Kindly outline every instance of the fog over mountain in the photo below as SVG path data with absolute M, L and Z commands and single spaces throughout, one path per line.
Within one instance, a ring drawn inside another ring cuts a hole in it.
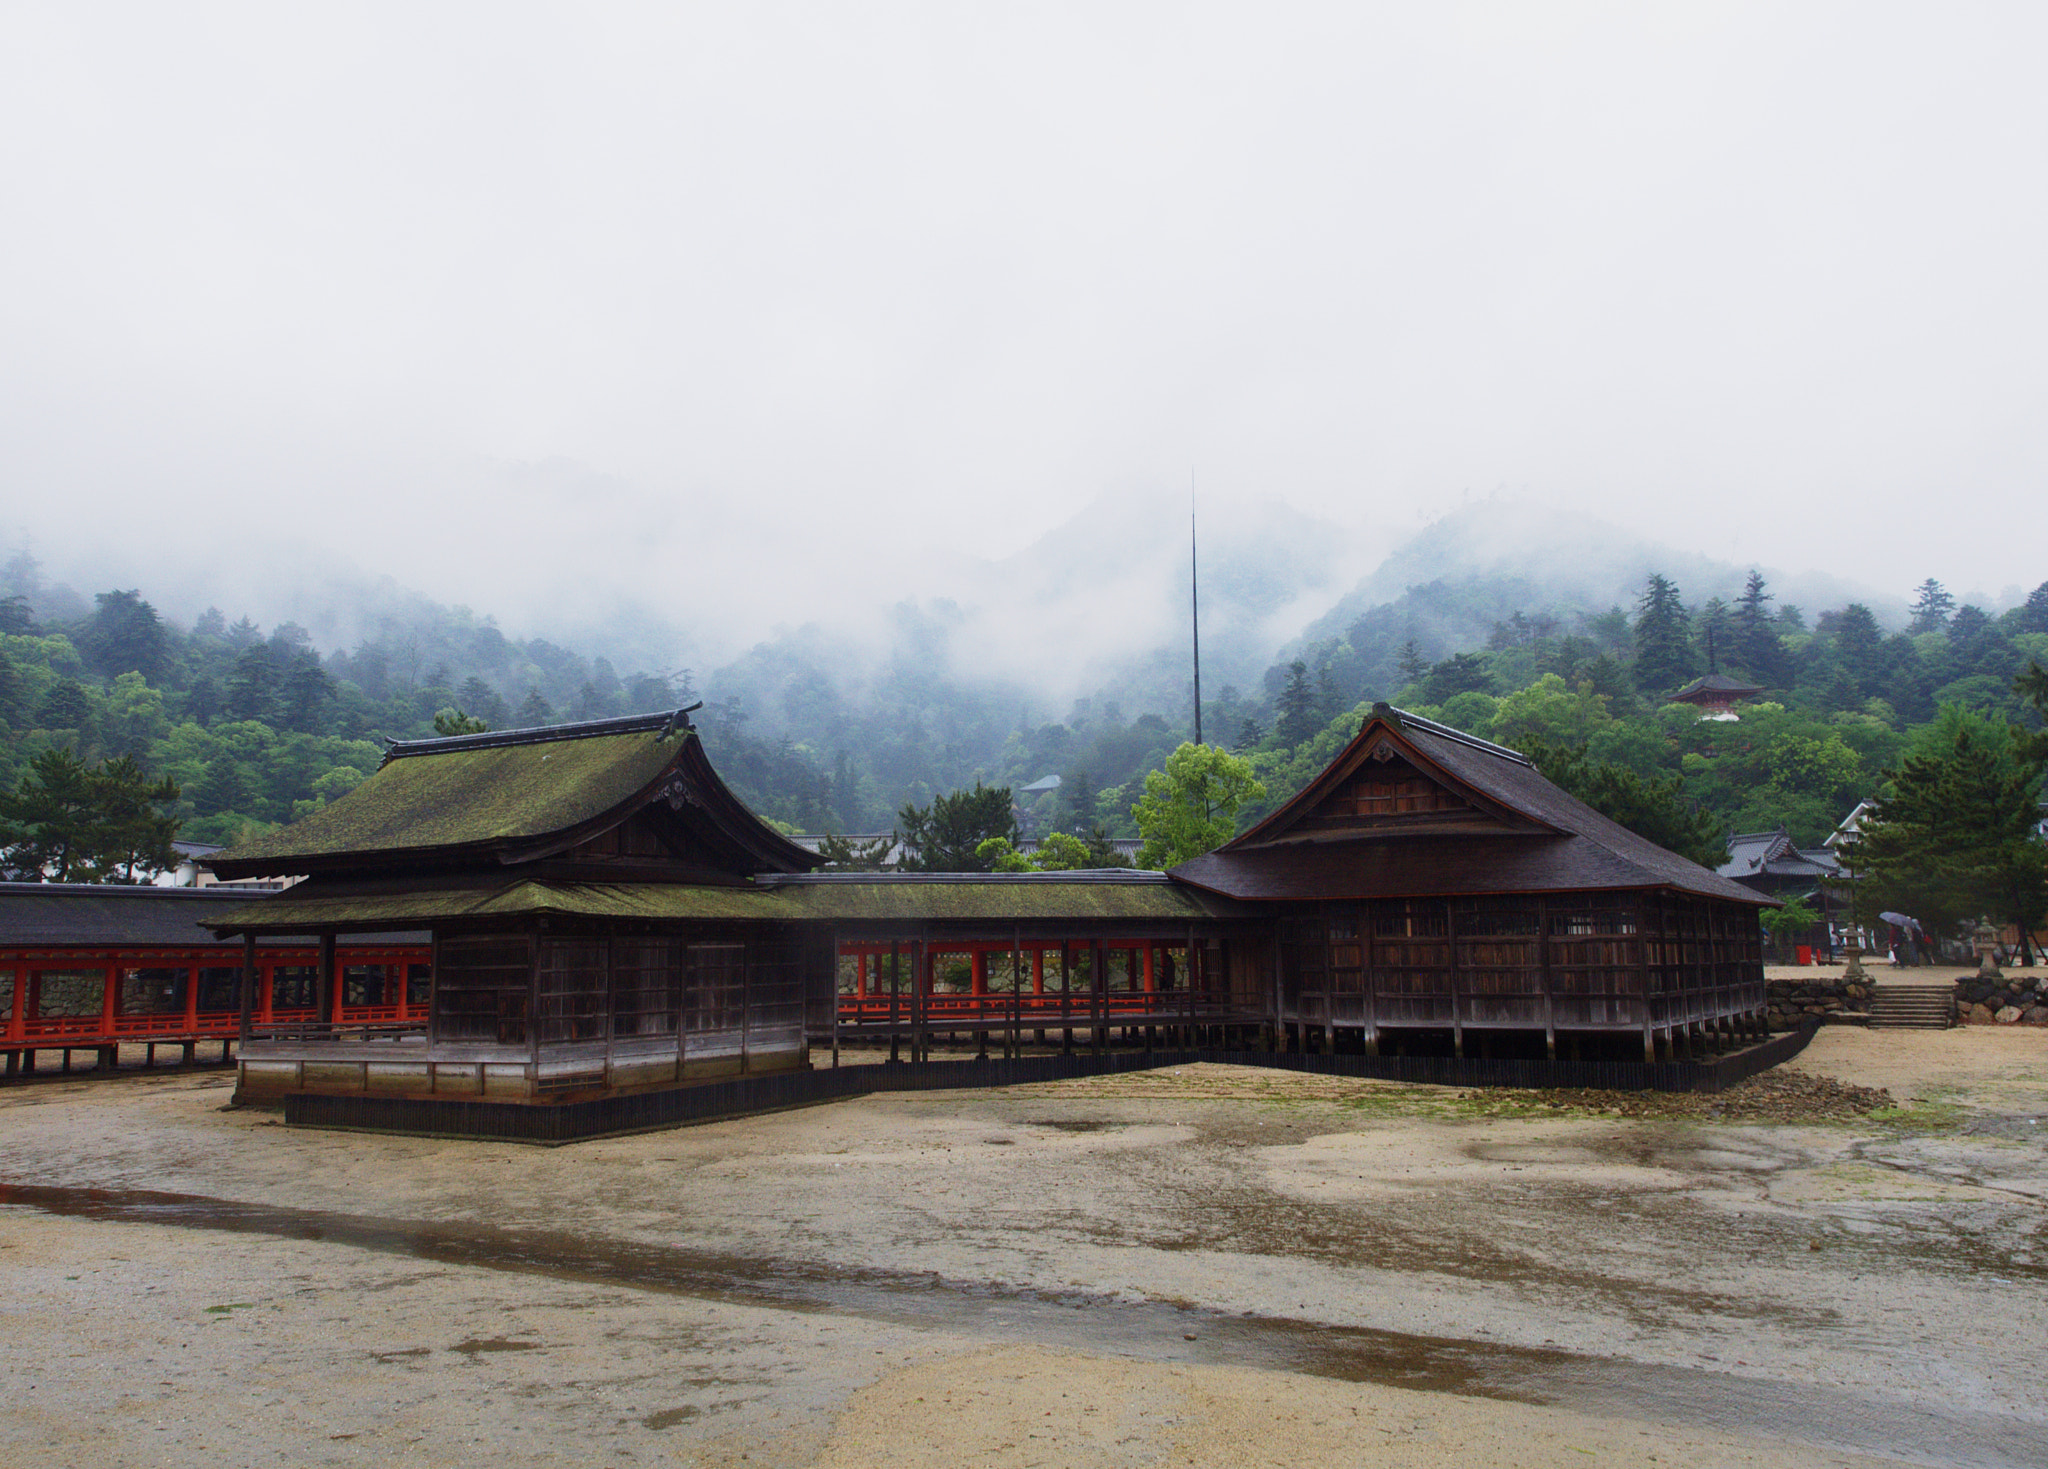
M 1025 548 L 1002 558 L 961 557 L 834 580 L 832 617 L 782 623 L 778 581 L 763 577 L 743 608 L 759 620 L 737 647 L 729 637 L 742 612 L 707 637 L 663 608 L 661 587 L 613 586 L 613 607 L 545 624 L 518 604 L 467 608 L 468 617 L 609 660 L 620 672 L 688 673 L 704 696 L 744 711 L 751 733 L 828 745 L 833 720 L 865 718 L 883 686 L 915 682 L 940 702 L 971 694 L 1018 723 L 1065 719 L 1077 699 L 1186 722 L 1191 706 L 1189 501 L 1184 491 L 1106 498 L 1041 529 Z M 1386 661 L 1398 637 L 1415 636 L 1431 659 L 1482 644 L 1492 619 L 1633 608 L 1651 571 L 1671 577 L 1691 604 L 1735 597 L 1752 567 L 1646 539 L 1612 523 L 1525 499 L 1497 496 L 1473 501 L 1394 543 L 1303 513 L 1279 498 L 1223 507 L 1198 521 L 1204 694 L 1212 700 L 1232 686 L 1257 701 L 1275 664 L 1349 632 L 1369 612 Z M 359 572 L 309 547 L 292 567 L 221 610 L 269 625 L 295 621 L 330 653 L 446 615 L 434 591 Z M 1901 624 L 1910 591 L 1827 572 L 1763 566 L 1777 600 L 1815 613 L 1860 600 L 1889 625 Z M 81 616 L 119 558 L 107 562 L 46 563 L 45 615 Z M 189 624 L 216 585 L 160 574 L 140 586 L 174 621 Z M 1468 601 L 1449 622 L 1398 612 L 1408 594 L 1435 583 L 1463 589 Z M 1994 614 L 2019 601 L 2019 591 L 1969 592 L 1966 572 L 1950 583 L 1961 599 Z M 1348 699 L 1393 689 L 1341 690 Z
M 382 578 L 546 637 L 608 643 L 631 662 L 722 667 L 783 625 L 879 647 L 901 602 L 959 607 L 951 657 L 1051 692 L 1127 677 L 1160 688 L 1144 650 L 1165 645 L 1189 472 L 1217 537 L 1215 655 L 1233 673 L 1417 529 L 1501 491 L 1726 564 L 1828 571 L 1896 592 L 1930 574 L 1995 595 L 2039 581 L 2048 290 L 2038 260 L 2048 195 L 2028 185 L 2048 144 L 2047 11 L 2017 5 L 1496 3 L 952 5 L 365 4 L 336 9 L 83 0 L 0 15 L 0 528 L 79 586 L 143 586 L 167 608 L 251 607 L 313 626 L 322 606 L 381 597 Z

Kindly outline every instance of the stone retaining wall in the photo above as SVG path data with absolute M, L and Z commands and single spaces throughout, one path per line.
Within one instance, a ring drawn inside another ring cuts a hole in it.
M 1958 977 L 1955 982 L 1958 1017 L 1965 1024 L 2019 1024 L 2048 1025 L 2048 976 L 2034 969 L 2009 970 L 2001 980 L 1980 979 L 1973 974 Z
M 1810 978 L 1767 980 L 1768 1027 L 1774 1032 L 1791 1031 L 1807 1020 L 1817 1020 L 1822 1023 L 1867 1023 L 1869 1018 L 1871 986 L 1867 983 L 1844 982 L 1839 973 L 1819 973 Z

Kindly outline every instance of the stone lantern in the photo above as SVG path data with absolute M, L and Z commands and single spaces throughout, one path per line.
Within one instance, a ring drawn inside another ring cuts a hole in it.
M 1975 930 L 1975 943 L 1980 955 L 1980 965 L 1977 978 L 1997 980 L 2003 977 L 1995 961 L 1997 942 L 1997 930 L 1987 921 L 1980 921 Z

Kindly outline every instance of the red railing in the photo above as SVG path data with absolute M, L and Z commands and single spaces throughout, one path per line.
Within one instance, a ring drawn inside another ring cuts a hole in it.
M 131 1042 L 233 1040 L 241 1033 L 240 1007 L 200 1006 L 201 997 L 219 1001 L 222 971 L 234 972 L 238 989 L 241 954 L 217 950 L 113 949 L 69 952 L 23 948 L 0 952 L 0 1051 L 13 1052 L 47 1048 L 85 1049 Z M 366 968 L 381 1003 L 340 1006 L 340 1022 L 353 1026 L 396 1026 L 407 1031 L 425 1028 L 428 1004 L 409 1000 L 416 968 L 431 962 L 428 949 L 352 948 L 343 943 L 337 950 L 332 986 L 362 985 Z M 280 970 L 297 995 L 306 994 L 307 971 L 318 968 L 318 950 L 266 949 L 260 954 L 250 1022 L 264 1027 L 320 1021 L 320 1005 L 274 1006 Z M 123 1009 L 124 997 L 134 1003 L 137 974 L 147 977 L 140 986 L 147 1008 Z M 63 1007 L 56 1013 L 44 1013 L 45 1004 Z M 173 994 L 184 1003 L 163 1004 Z

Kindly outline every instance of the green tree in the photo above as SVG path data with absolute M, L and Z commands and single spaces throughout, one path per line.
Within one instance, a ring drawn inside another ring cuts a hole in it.
M 1306 662 L 1297 658 L 1289 664 L 1287 680 L 1275 702 L 1276 717 L 1275 736 L 1283 746 L 1292 747 L 1311 737 L 1317 728 L 1317 692 L 1310 682 Z
M 95 612 L 79 630 L 77 642 L 91 669 L 105 677 L 131 671 L 141 673 L 150 683 L 160 683 L 168 663 L 169 647 L 167 634 L 155 609 L 134 590 L 97 593 Z
M 258 640 L 247 645 L 240 654 L 228 679 L 225 693 L 226 711 L 233 719 L 243 721 L 267 721 L 273 718 L 279 680 L 270 645 Z
M 1820 922 L 1820 916 L 1798 897 L 1784 902 L 1778 909 L 1764 911 L 1761 921 L 1771 936 L 1777 956 L 1782 962 L 1788 955 L 1788 947 L 1798 936 Z
M 1727 859 L 1726 831 L 1719 820 L 1690 801 L 1684 793 L 1682 778 L 1676 775 L 1660 781 L 1613 762 L 1591 760 L 1586 745 L 1554 746 L 1532 739 L 1522 749 L 1544 777 L 1630 831 L 1704 867 L 1717 868 Z
M 1589 681 L 1571 689 L 1557 673 L 1547 673 L 1529 686 L 1500 700 L 1488 731 L 1489 738 L 1514 747 L 1526 739 L 1540 739 L 1551 745 L 1582 744 L 1613 720 L 1606 697 L 1594 692 Z
M 1068 833 L 1053 831 L 1028 852 L 1019 852 L 1007 837 L 990 837 L 977 846 L 977 856 L 990 864 L 988 871 L 1008 873 L 1068 871 L 1114 866 L 1114 849 L 1108 849 L 1109 860 L 1105 861 L 1097 846 Z
M 1938 580 L 1929 577 L 1916 591 L 1908 633 L 1917 634 L 1944 630 L 1955 607 L 1955 599 Z
M 2048 884 L 2042 844 L 2034 832 L 2039 820 L 2040 767 L 2023 732 L 2003 721 L 1988 720 L 1956 706 L 1945 706 L 1938 722 L 1892 774 L 1875 816 L 1865 821 L 1850 860 L 1859 877 L 1866 878 L 1879 907 L 1909 912 L 1934 931 L 1949 932 L 1961 921 L 1987 916 L 2014 923 L 2028 933 L 2048 917 Z
M 62 678 L 51 685 L 36 710 L 34 720 L 38 727 L 48 730 L 76 730 L 82 737 L 90 734 L 94 727 L 94 700 L 89 690 L 75 678 Z
M 160 809 L 179 798 L 178 786 L 167 778 L 151 778 L 132 757 L 103 760 L 94 768 L 68 747 L 56 747 L 35 755 L 15 791 L 0 798 L 0 846 L 10 878 L 20 881 L 145 883 L 150 873 L 170 868 L 175 860 L 171 847 L 179 823 Z
M 1634 676 L 1637 687 L 1649 696 L 1672 693 L 1694 676 L 1697 665 L 1687 616 L 1677 586 L 1659 572 L 1651 574 L 1640 602 L 1634 630 L 1635 653 Z
M 992 868 L 979 854 L 979 847 L 991 837 L 1002 837 L 1014 844 L 1017 835 L 1010 787 L 987 787 L 978 780 L 973 788 L 934 797 L 925 809 L 908 802 L 899 812 L 897 836 L 905 849 L 900 865 L 906 871 L 946 872 L 986 872 Z
M 837 834 L 828 834 L 822 840 L 818 850 L 828 869 L 838 871 L 860 871 L 875 872 L 884 870 L 895 845 L 894 835 L 879 836 L 866 842 L 858 842 Z
M 1237 813 L 1248 803 L 1263 798 L 1266 792 L 1249 762 L 1217 746 L 1183 743 L 1168 757 L 1164 770 L 1147 774 L 1143 795 L 1131 810 L 1145 843 L 1137 859 L 1139 867 L 1158 869 L 1170 868 L 1216 848 L 1235 834 Z
M 433 717 L 433 726 L 437 736 L 448 737 L 488 732 L 491 726 L 484 719 L 467 714 L 461 707 L 445 707 L 436 711 Z
M 1759 683 L 1769 687 L 1780 686 L 1788 680 L 1789 672 L 1779 628 L 1769 606 L 1773 599 L 1760 572 L 1752 569 L 1732 612 L 1732 647 L 1726 650 L 1732 661 Z

